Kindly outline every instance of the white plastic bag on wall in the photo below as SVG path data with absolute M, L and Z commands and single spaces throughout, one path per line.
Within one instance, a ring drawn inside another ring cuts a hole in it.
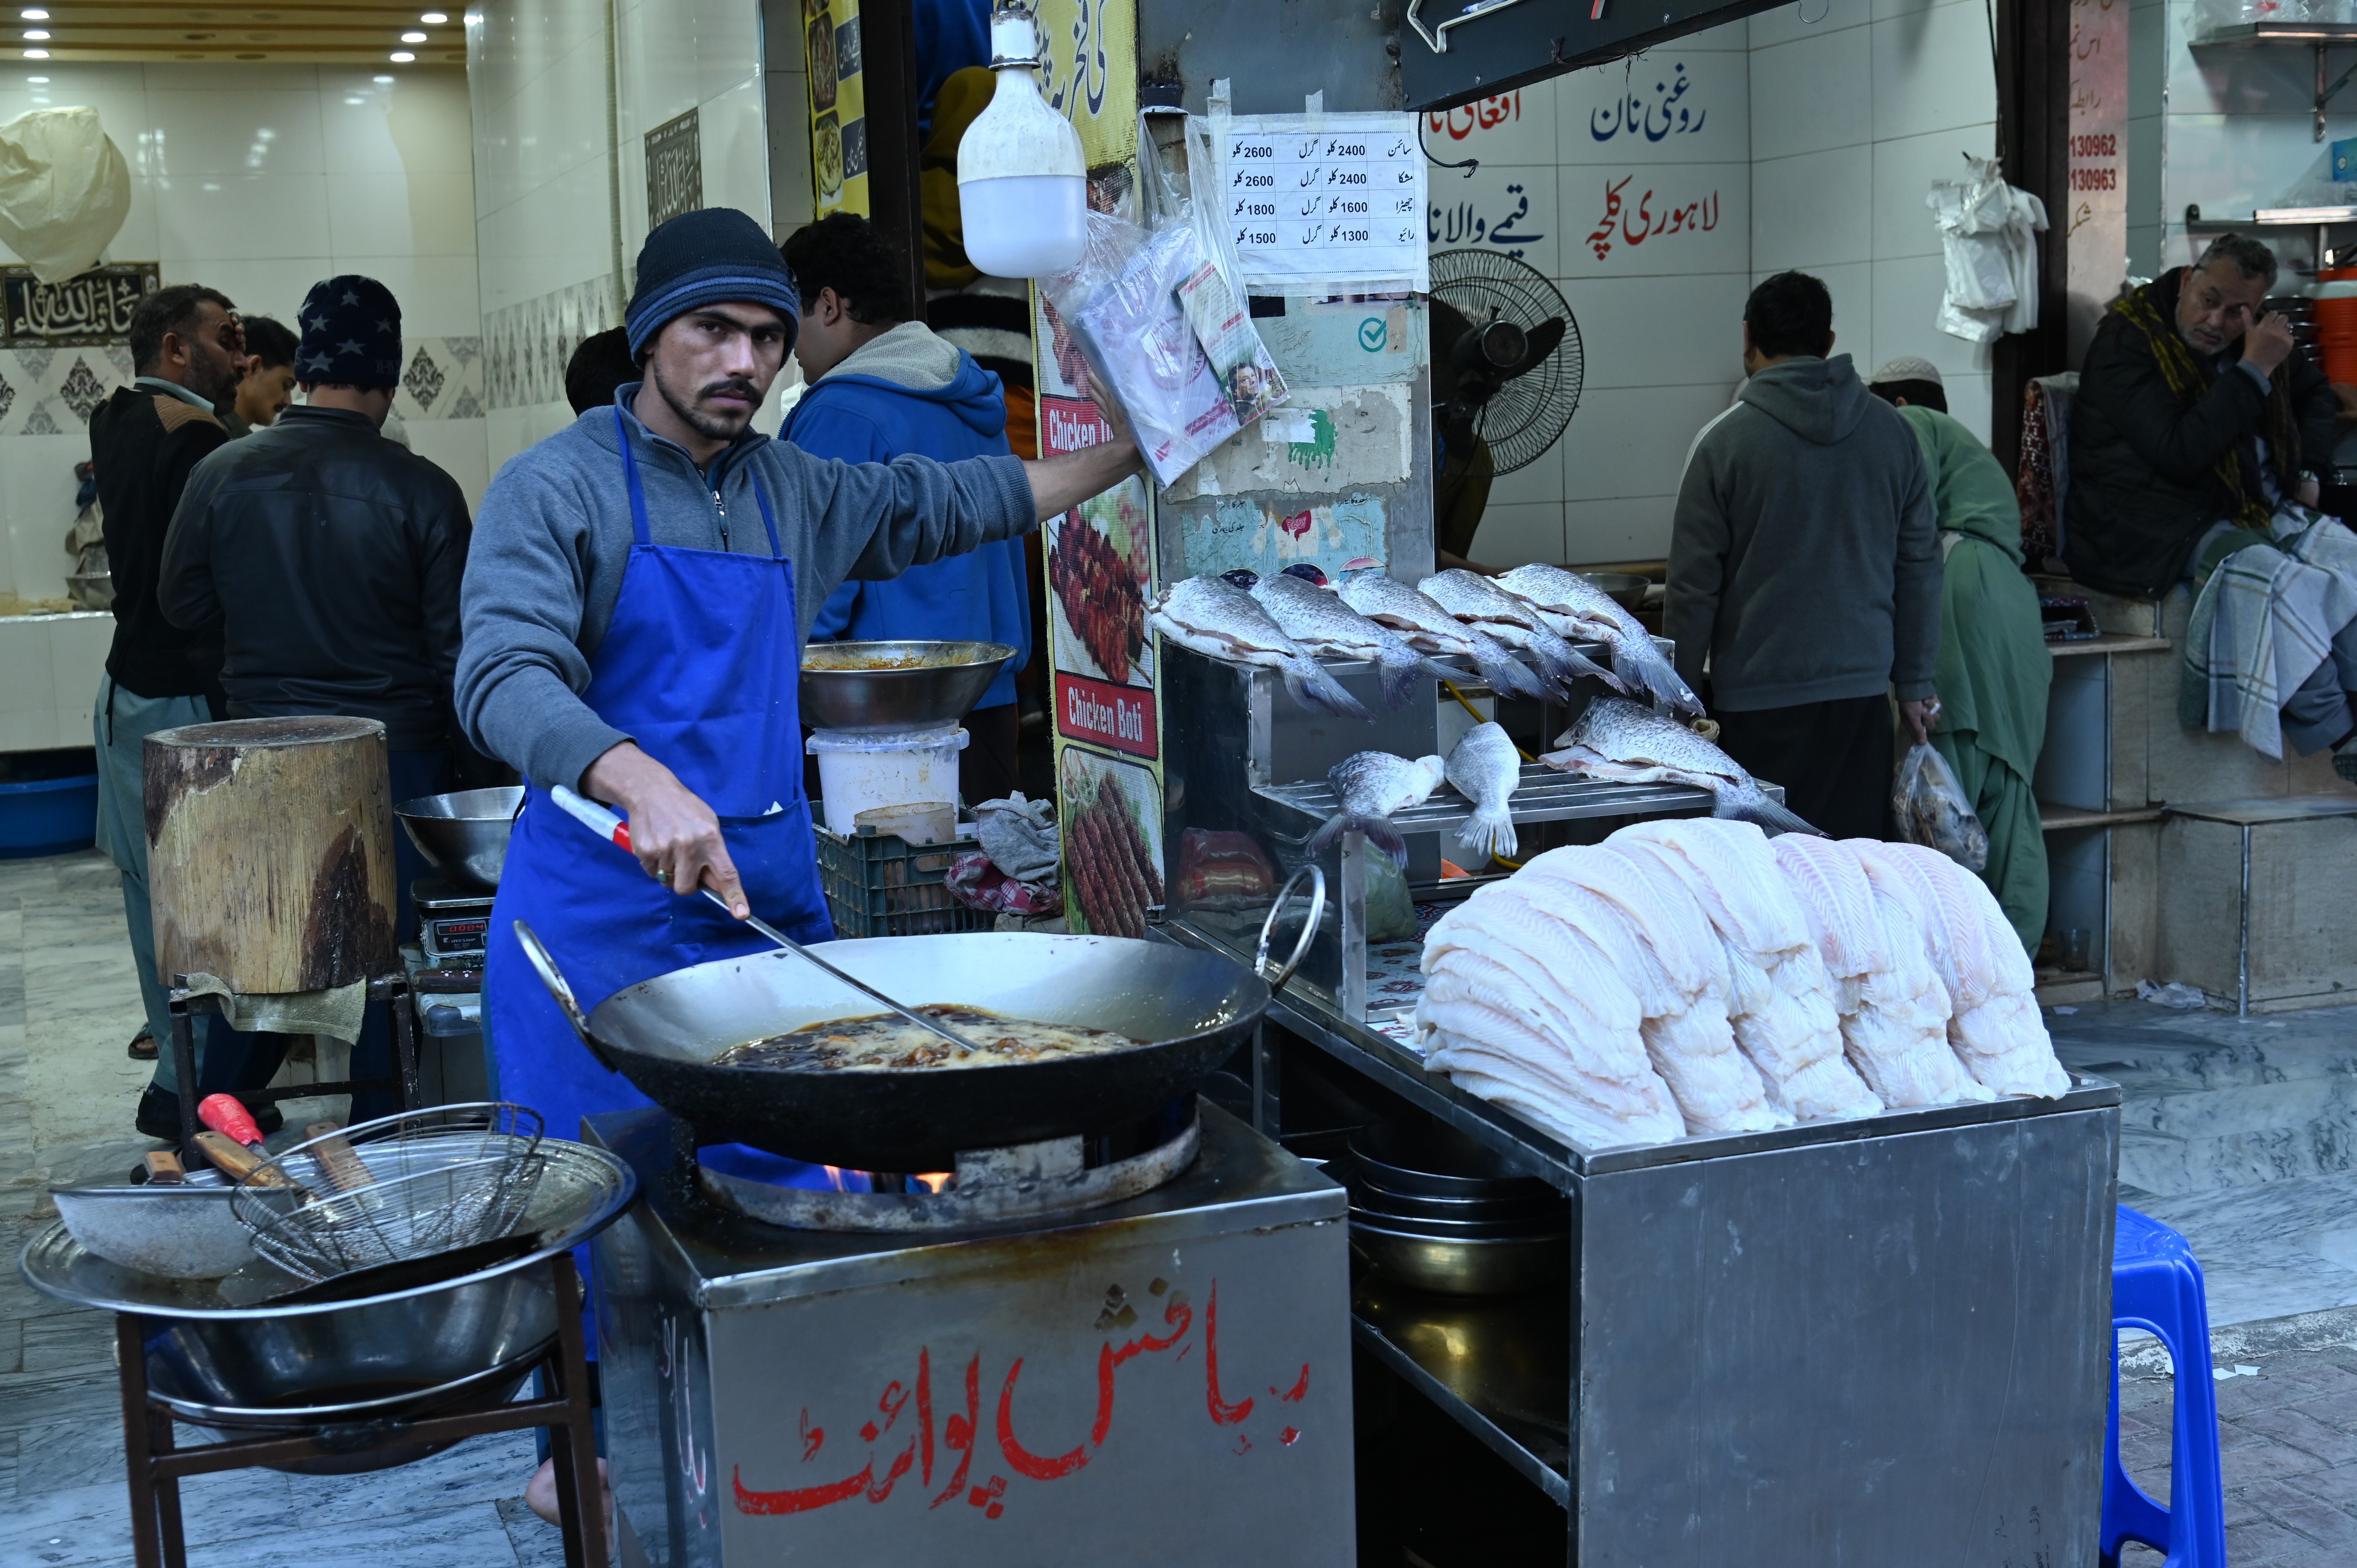
M 0 242 L 22 258 L 43 282 L 59 283 L 91 270 L 121 228 L 130 209 L 131 188 L 126 161 L 102 128 L 97 110 L 87 106 L 31 111 L 0 126 Z
M 1947 288 L 1935 322 L 1940 329 L 1969 341 L 1986 343 L 2007 334 L 2032 329 L 2038 325 L 2038 265 L 2036 234 L 2049 227 L 2041 200 L 2004 182 L 1996 160 L 1965 156 L 1972 173 L 1966 181 L 1933 181 L 1926 201 L 1942 236 Z

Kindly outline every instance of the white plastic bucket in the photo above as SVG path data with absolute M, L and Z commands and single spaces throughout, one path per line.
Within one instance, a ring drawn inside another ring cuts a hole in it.
M 958 754 L 969 745 L 970 736 L 963 727 L 952 726 L 906 734 L 881 736 L 823 730 L 813 732 L 805 748 L 816 757 L 824 824 L 828 830 L 845 837 L 856 835 L 858 813 L 925 802 L 958 801 Z

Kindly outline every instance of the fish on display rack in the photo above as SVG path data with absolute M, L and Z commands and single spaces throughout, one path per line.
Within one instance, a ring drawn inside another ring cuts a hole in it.
M 1540 698 L 1547 694 L 1545 682 L 1514 658 L 1511 650 L 1481 630 L 1463 623 L 1438 603 L 1411 585 L 1393 578 L 1379 567 L 1344 574 L 1338 590 L 1346 604 L 1367 617 L 1399 631 L 1411 644 L 1426 651 L 1469 656 L 1492 689 L 1512 697 Z
M 1818 835 L 1819 830 L 1767 796 L 1751 776 L 1725 752 L 1684 725 L 1624 699 L 1604 696 L 1595 699 L 1568 731 L 1557 739 L 1558 749 L 1539 758 L 1552 768 L 1585 777 L 1613 782 L 1672 782 L 1708 789 L 1717 798 L 1713 816 L 1752 822 L 1770 833 L 1800 832 Z
M 1617 690 L 1629 690 L 1620 678 L 1587 658 L 1550 628 L 1534 606 L 1499 588 L 1490 578 L 1468 570 L 1458 568 L 1438 572 L 1422 580 L 1416 588 L 1460 620 L 1508 645 L 1526 650 L 1534 657 L 1543 674 L 1566 694 L 1575 680 L 1591 676 Z
M 1484 863 L 1492 856 L 1512 856 L 1517 850 L 1517 839 L 1509 812 L 1509 801 L 1519 781 L 1522 756 L 1502 727 L 1491 721 L 1481 723 L 1466 733 L 1448 754 L 1445 766 L 1446 780 L 1477 807 L 1473 815 L 1458 832 L 1458 842 Z
M 1242 568 L 1221 575 L 1226 581 L 1249 592 L 1282 630 L 1312 653 L 1368 661 L 1375 666 L 1385 708 L 1396 711 L 1413 695 L 1419 672 L 1452 679 L 1457 671 L 1437 664 L 1410 645 L 1395 632 L 1351 607 L 1334 592 L 1303 575 L 1298 567 L 1265 576 Z
M 1307 848 L 1315 854 L 1350 828 L 1361 832 L 1371 843 L 1385 850 L 1404 868 L 1408 858 L 1405 840 L 1389 820 L 1392 813 L 1423 802 L 1442 781 L 1446 764 L 1435 754 L 1412 761 L 1385 752 L 1367 751 L 1354 754 L 1330 768 L 1327 775 L 1341 808 L 1309 839 Z
M 1216 576 L 1200 575 L 1174 582 L 1148 606 L 1149 624 L 1163 636 L 1198 652 L 1228 662 L 1263 665 L 1278 671 L 1293 698 L 1302 705 L 1350 718 L 1372 720 L 1366 709 L 1285 631 L 1251 594 Z
M 1512 569 L 1494 580 L 1495 585 L 1532 605 L 1562 637 L 1602 640 L 1610 650 L 1613 669 L 1628 693 L 1648 692 L 1657 702 L 1699 717 L 1704 706 L 1659 649 L 1643 625 L 1589 579 L 1550 564 L 1534 564 Z

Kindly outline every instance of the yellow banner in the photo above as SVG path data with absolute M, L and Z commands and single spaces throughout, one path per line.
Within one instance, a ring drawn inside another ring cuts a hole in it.
M 864 110 L 863 55 L 858 0 L 804 0 L 806 59 L 812 118 L 812 144 L 816 209 L 821 216 L 837 210 L 869 215 L 867 131 Z
M 1092 174 L 1109 166 L 1134 163 L 1137 148 L 1135 0 L 1042 0 L 1037 12 L 1046 57 L 1039 85 L 1048 102 L 1072 122 L 1079 133 Z

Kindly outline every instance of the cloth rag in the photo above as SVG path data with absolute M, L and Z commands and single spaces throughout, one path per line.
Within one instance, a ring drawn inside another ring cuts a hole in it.
M 974 808 L 975 835 L 982 851 L 956 855 L 946 878 L 952 896 L 970 908 L 1025 915 L 1047 915 L 1061 908 L 1059 883 L 1060 841 L 1051 801 L 1028 800 L 1019 790 L 1004 799 L 983 802 Z
M 2357 619 L 2357 536 L 2336 520 L 2288 507 L 2274 515 L 2271 543 L 2252 543 L 2225 557 L 2203 584 L 2192 611 L 2184 648 L 2179 717 L 2190 727 L 2236 731 L 2255 750 L 2276 761 L 2283 758 L 2282 704 L 2332 653 L 2333 636 Z
M 222 1014 L 231 1027 L 247 1032 L 322 1035 L 349 1043 L 359 1040 L 367 997 L 367 981 L 356 981 L 343 986 L 300 993 L 245 993 L 233 991 L 228 983 L 212 974 L 199 972 L 187 976 L 189 993 L 219 996 Z

